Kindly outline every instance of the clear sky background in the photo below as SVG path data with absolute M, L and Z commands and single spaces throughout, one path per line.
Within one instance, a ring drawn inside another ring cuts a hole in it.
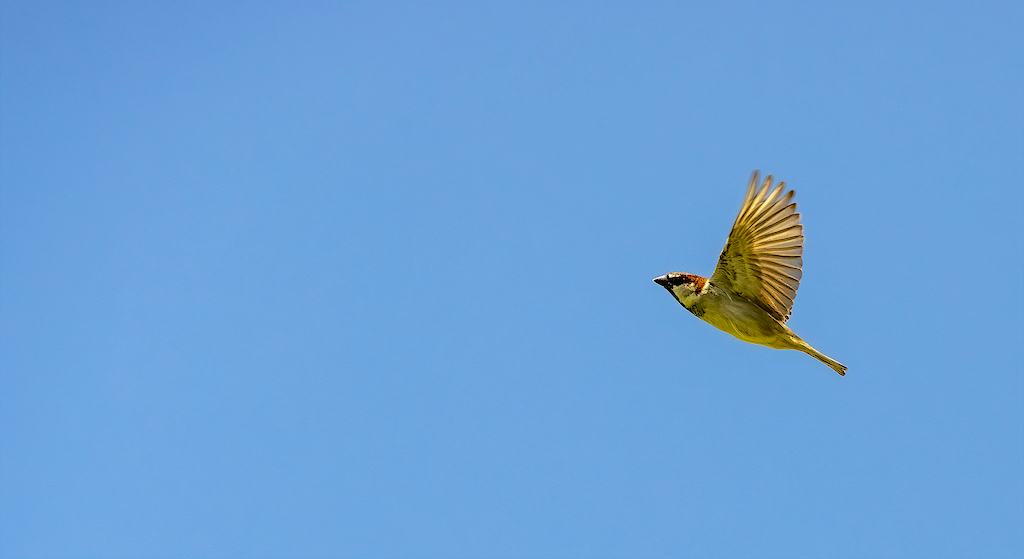
M 0 9 L 0 549 L 2 557 L 1021 557 L 1024 547 L 1024 3 L 1014 2 L 681 3 L 413 2 L 404 3 L 4 2 Z M 810 343 L 851 368 L 845 379 L 804 354 L 745 344 L 694 318 L 650 279 L 670 271 L 711 274 L 754 168 L 794 187 L 806 233 L 804 279 L 789 325 Z

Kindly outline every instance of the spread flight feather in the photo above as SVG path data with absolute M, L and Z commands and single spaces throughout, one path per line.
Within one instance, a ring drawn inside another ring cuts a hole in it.
M 757 304 L 772 316 L 784 324 L 789 318 L 801 277 L 803 238 L 800 216 L 796 211 L 797 203 L 791 203 L 794 191 L 783 194 L 785 182 L 781 182 L 772 190 L 772 175 L 767 176 L 760 189 L 756 189 L 759 174 L 756 170 L 752 176 L 741 208 L 710 282 L 726 288 Z

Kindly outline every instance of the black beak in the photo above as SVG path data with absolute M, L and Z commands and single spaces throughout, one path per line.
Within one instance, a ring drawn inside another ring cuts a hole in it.
M 667 289 L 669 288 L 669 283 L 667 275 L 664 275 L 653 279 L 653 281 L 656 283 Z

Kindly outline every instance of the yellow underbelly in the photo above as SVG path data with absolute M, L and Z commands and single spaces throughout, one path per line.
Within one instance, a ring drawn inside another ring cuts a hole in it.
M 706 305 L 702 319 L 721 330 L 747 342 L 779 349 L 787 349 L 796 347 L 792 340 L 796 337 L 789 328 L 775 319 L 761 308 L 745 300 L 736 298 L 719 298 Z

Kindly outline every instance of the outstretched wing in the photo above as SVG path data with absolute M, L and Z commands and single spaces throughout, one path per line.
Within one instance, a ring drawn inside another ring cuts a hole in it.
M 717 284 L 756 303 L 779 321 L 784 322 L 789 318 L 801 277 L 803 235 L 796 203 L 791 203 L 794 191 L 783 193 L 785 183 L 781 182 L 772 190 L 772 175 L 767 176 L 760 189 L 756 189 L 758 172 L 753 172 L 742 207 L 732 229 L 715 271 L 710 280 L 713 285 Z

